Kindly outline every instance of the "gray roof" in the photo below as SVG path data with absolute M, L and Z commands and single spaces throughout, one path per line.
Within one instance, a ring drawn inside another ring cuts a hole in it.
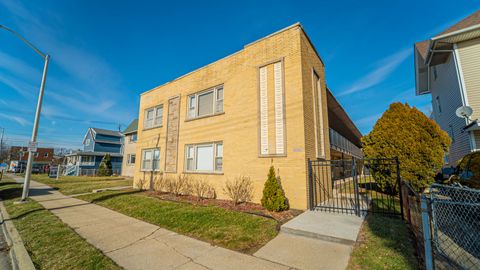
M 136 132 L 138 128 L 138 119 L 134 119 L 129 125 L 123 132 L 123 134 L 128 134 Z
M 104 156 L 107 154 L 108 154 L 112 157 L 123 157 L 123 154 L 119 153 L 101 152 L 93 152 L 79 151 L 75 151 L 75 152 L 65 155 L 68 156 L 76 156 L 80 155 L 91 156 Z
M 118 131 L 109 130 L 97 128 L 91 128 L 96 134 L 100 134 L 109 136 L 113 136 L 122 137 L 122 134 Z

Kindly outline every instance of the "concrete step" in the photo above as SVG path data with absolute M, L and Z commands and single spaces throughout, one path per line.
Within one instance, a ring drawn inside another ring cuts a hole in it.
M 363 222 L 364 218 L 349 214 L 330 213 L 321 211 L 307 211 L 281 226 L 281 232 L 289 234 L 298 235 L 306 237 L 313 238 L 336 243 L 351 245 L 355 243 L 357 239 L 358 233 Z

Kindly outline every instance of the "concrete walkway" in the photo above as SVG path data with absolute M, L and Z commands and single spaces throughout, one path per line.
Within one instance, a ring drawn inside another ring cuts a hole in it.
M 280 234 L 252 256 L 211 245 L 208 243 L 187 237 L 91 203 L 66 196 L 46 185 L 32 181 L 30 194 L 32 199 L 37 201 L 68 225 L 89 242 L 126 269 L 263 269 L 333 269 L 345 269 L 348 263 L 350 255 L 363 219 L 350 215 L 339 215 L 316 211 L 307 211 L 282 226 Z M 19 177 L 13 177 L 19 182 L 24 182 Z
M 307 211 L 283 225 L 282 225 L 280 234 L 253 255 L 268 260 L 274 261 L 300 269 L 309 269 L 342 270 L 346 268 L 348 264 L 351 252 L 355 243 L 364 218 L 362 218 L 352 215 L 330 213 L 318 211 Z
M 269 260 L 244 254 L 219 247 L 163 229 L 159 227 L 124 215 L 106 208 L 77 199 L 66 196 L 48 186 L 32 181 L 30 194 L 31 198 L 37 201 L 67 224 L 90 243 L 99 249 L 118 264 L 126 269 L 208 269 L 291 269 L 291 267 L 269 261 Z M 14 177 L 19 182 L 23 181 L 19 177 Z

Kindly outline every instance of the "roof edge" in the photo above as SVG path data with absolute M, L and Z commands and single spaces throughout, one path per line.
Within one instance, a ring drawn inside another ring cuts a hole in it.
M 249 43 L 243 46 L 243 48 L 233 53 L 223 57 L 210 63 L 198 68 L 191 71 L 172 80 L 164 83 L 151 89 L 144 92 L 140 93 L 140 96 L 151 92 L 159 88 L 167 85 L 183 78 L 191 74 L 216 63 L 240 53 L 244 51 L 246 47 L 248 47 L 254 44 L 262 41 L 266 39 L 296 27 L 299 27 L 302 31 L 322 63 L 324 66 L 324 63 L 317 50 L 306 33 L 303 27 L 300 22 L 296 22 L 296 23 L 281 29 L 277 31 L 266 36 Z

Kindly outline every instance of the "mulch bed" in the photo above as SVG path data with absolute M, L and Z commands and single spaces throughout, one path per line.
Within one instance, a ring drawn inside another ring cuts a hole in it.
M 291 209 L 286 211 L 280 212 L 273 212 L 269 211 L 264 208 L 259 204 L 247 202 L 236 205 L 233 204 L 232 201 L 227 200 L 215 199 L 205 199 L 199 200 L 198 197 L 189 195 L 181 195 L 177 196 L 173 194 L 169 193 L 163 193 L 155 191 L 145 191 L 147 196 L 155 197 L 166 201 L 183 202 L 190 203 L 194 205 L 205 206 L 215 206 L 223 208 L 228 210 L 237 211 L 260 216 L 274 219 L 281 224 L 285 223 L 303 212 L 302 210 Z

